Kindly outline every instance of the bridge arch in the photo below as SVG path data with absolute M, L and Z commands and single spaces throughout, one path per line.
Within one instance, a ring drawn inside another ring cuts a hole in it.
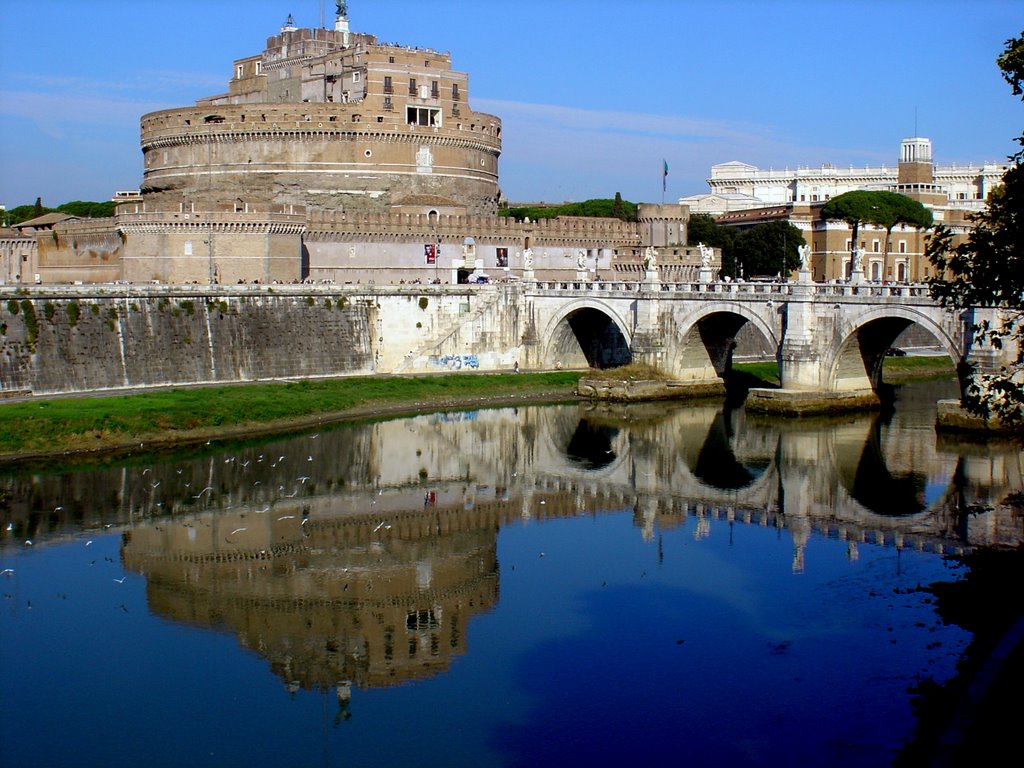
M 632 361 L 631 347 L 632 343 L 631 323 L 610 305 L 599 300 L 584 298 L 568 303 L 549 320 L 542 337 L 543 357 L 539 364 L 546 368 L 562 367 L 571 369 L 592 368 L 610 368 L 627 364 Z
M 724 379 L 731 369 L 737 334 L 748 324 L 756 330 L 774 352 L 777 360 L 780 343 L 780 332 L 768 320 L 777 309 L 771 302 L 761 306 L 761 313 L 741 302 L 716 303 L 713 307 L 701 305 L 676 325 L 677 331 L 667 352 L 664 365 L 668 371 L 682 379 L 705 380 Z
M 830 391 L 878 390 L 882 383 L 882 364 L 886 354 L 900 334 L 913 323 L 927 331 L 954 363 L 959 363 L 962 356 L 957 342 L 943 325 L 936 321 L 932 314 L 916 308 L 896 305 L 869 308 L 856 314 L 844 314 L 838 326 L 836 335 L 839 340 L 829 364 L 825 369 L 825 388 Z

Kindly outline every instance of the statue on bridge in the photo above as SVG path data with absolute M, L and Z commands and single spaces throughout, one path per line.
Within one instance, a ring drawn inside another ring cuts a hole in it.
M 811 249 L 810 245 L 805 244 L 798 246 L 798 250 L 800 261 L 800 271 L 809 271 L 811 267 Z
M 851 267 L 851 272 L 863 272 L 863 257 L 864 253 L 863 249 L 859 247 L 854 247 L 853 256 Z
M 705 268 L 710 267 L 713 255 L 713 248 L 706 246 L 700 241 L 697 246 L 700 257 L 700 264 L 701 268 Z
M 580 248 L 577 252 L 577 271 L 586 271 L 586 251 Z
M 645 250 L 644 255 L 644 265 L 646 272 L 654 271 L 657 267 L 657 252 L 652 246 L 648 246 Z
M 523 253 L 523 269 L 527 271 L 532 271 L 534 266 L 533 257 L 533 252 L 531 248 L 526 248 Z

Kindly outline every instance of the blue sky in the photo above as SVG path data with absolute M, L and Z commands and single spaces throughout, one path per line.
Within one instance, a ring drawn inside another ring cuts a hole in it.
M 993 63 L 1007 39 L 1024 30 L 1024 8 L 1019 0 L 861 0 L 854 2 L 819 0 L 521 0 L 514 2 L 432 0 L 349 0 L 351 27 L 385 41 L 452 51 L 454 68 L 470 73 L 470 104 L 503 119 L 502 190 L 510 200 L 578 200 L 622 193 L 627 200 L 660 202 L 662 160 L 669 162 L 667 200 L 705 191 L 710 165 L 737 159 L 763 167 L 895 165 L 900 138 L 917 133 L 932 138 L 936 163 L 1000 162 L 1016 148 L 1012 138 L 1023 131 L 1024 111 Z M 142 175 L 138 117 L 149 111 L 189 105 L 197 98 L 226 91 L 234 59 L 260 52 L 290 12 L 299 26 L 319 26 L 322 6 L 331 27 L 333 0 L 39 0 L 33 3 L 0 3 L 0 202 L 11 207 L 41 198 L 48 206 L 75 199 L 107 200 L 115 190 L 138 188 Z

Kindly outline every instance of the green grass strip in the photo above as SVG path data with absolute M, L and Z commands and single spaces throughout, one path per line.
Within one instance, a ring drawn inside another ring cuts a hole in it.
M 18 454 L 62 451 L 122 443 L 132 440 L 173 437 L 176 432 L 213 430 L 306 419 L 319 415 L 336 414 L 352 408 L 375 403 L 387 404 L 429 402 L 572 390 L 580 374 L 575 372 L 513 374 L 456 374 L 416 377 L 376 377 L 175 389 L 111 397 L 78 397 L 0 404 L 0 454 Z
M 955 369 L 952 361 L 947 356 L 908 356 L 906 357 L 885 357 L 883 364 L 883 380 L 889 383 L 921 378 L 945 378 L 955 375 Z M 747 374 L 776 385 L 780 383 L 777 362 L 753 362 L 751 363 L 737 363 L 733 365 L 733 370 Z

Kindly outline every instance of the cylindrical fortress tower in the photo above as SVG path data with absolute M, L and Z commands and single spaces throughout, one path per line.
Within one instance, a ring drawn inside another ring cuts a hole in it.
M 260 55 L 237 60 L 228 93 L 199 100 L 195 106 L 146 114 L 141 121 L 144 178 L 142 192 L 148 209 L 175 210 L 186 204 L 297 204 L 316 208 L 382 212 L 412 195 L 429 195 L 447 199 L 470 214 L 494 214 L 498 200 L 498 159 L 501 148 L 501 122 L 497 117 L 468 109 L 468 75 L 451 70 L 450 53 L 378 43 L 372 36 L 339 29 L 297 29 L 288 21 Z

